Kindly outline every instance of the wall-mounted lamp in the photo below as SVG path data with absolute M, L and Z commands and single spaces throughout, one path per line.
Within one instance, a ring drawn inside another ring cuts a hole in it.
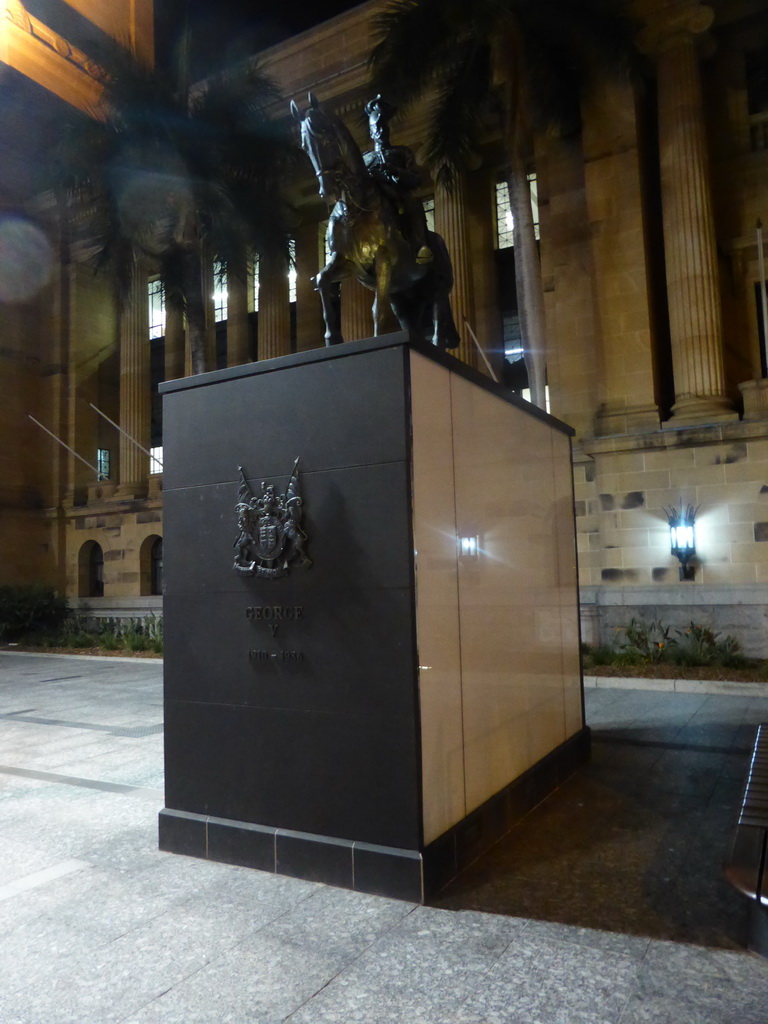
M 459 539 L 459 553 L 462 558 L 477 558 L 479 550 L 479 538 L 476 536 L 461 536 Z
M 681 581 L 693 581 L 695 577 L 695 567 L 690 564 L 690 560 L 696 554 L 695 541 L 695 518 L 698 508 L 691 505 L 683 506 L 682 502 L 679 510 L 673 507 L 664 510 L 667 516 L 670 530 L 670 540 L 671 552 L 680 562 L 679 577 Z

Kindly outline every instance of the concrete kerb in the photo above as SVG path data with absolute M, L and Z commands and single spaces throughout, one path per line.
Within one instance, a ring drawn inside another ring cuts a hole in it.
M 17 651 L 0 646 L 0 654 L 9 654 L 19 657 L 48 658 L 56 658 L 65 657 L 75 660 L 80 660 L 96 662 L 136 663 L 148 662 L 153 663 L 162 663 L 164 659 L 160 656 L 139 658 L 127 656 L 116 656 L 76 654 L 50 653 L 27 651 Z
M 702 694 L 761 697 L 768 697 L 768 683 L 719 680 L 664 679 L 584 675 L 584 687 L 619 689 L 633 689 Z
M 632 689 L 686 693 L 762 697 L 768 697 L 768 683 L 719 680 L 692 680 L 679 678 L 663 679 L 635 677 L 599 676 L 584 674 L 584 686 L 594 688 Z M 79 660 L 102 662 L 133 663 L 141 662 L 162 663 L 163 657 L 153 657 L 137 658 L 131 657 L 67 654 L 66 657 Z M 0 653 L 11 654 L 20 657 L 32 657 L 55 658 L 63 655 L 32 652 L 23 652 L 0 648 Z

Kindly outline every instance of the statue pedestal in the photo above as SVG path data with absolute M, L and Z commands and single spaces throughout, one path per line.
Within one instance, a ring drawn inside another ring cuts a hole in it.
M 429 346 L 413 347 L 399 334 L 227 369 L 166 384 L 164 416 L 165 701 L 166 807 L 160 814 L 160 848 L 416 901 L 424 900 L 497 839 L 589 756 L 581 687 L 569 429 Z M 310 567 L 294 566 L 280 579 L 235 573 L 239 465 L 257 498 L 267 483 L 284 494 L 297 456 Z

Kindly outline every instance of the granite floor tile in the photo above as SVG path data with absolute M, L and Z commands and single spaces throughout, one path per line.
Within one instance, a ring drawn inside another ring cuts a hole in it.
M 387 931 L 412 910 L 409 905 L 381 898 L 316 887 L 316 895 L 251 936 L 192 976 L 126 1019 L 126 1024 L 201 1024 L 226 1023 L 272 1024 L 283 1020 L 319 992 L 382 933 Z
M 621 1024 L 760 1024 L 768 1019 L 768 962 L 755 956 L 674 944 L 665 942 L 652 945 L 638 973 L 637 987 L 628 1002 Z
M 465 912 L 455 913 L 419 907 L 398 927 L 379 940 L 305 1006 L 290 1017 L 291 1024 L 333 1024 L 337 1021 L 358 1021 L 370 1024 L 402 1024 L 415 1021 L 431 1024 L 454 1020 L 463 1002 L 484 984 L 495 963 L 520 933 L 524 921 Z
M 0 885 L 5 871 L 31 872 L 72 857 L 92 866 L 0 901 L 0 1024 L 767 1024 L 765 963 L 743 951 L 746 904 L 721 878 L 721 861 L 747 761 L 739 749 L 752 741 L 755 722 L 768 720 L 768 700 L 606 689 L 587 693 L 587 708 L 593 726 L 593 758 L 428 908 L 158 851 L 156 803 L 145 794 L 103 792 L 54 782 L 55 770 L 39 767 L 61 761 L 67 773 L 160 789 L 162 737 L 126 735 L 119 732 L 162 720 L 160 667 L 0 657 L 0 711 L 107 727 L 111 732 L 0 719 L 0 741 L 20 766 L 51 770 L 51 781 L 0 774 Z M 24 678 L 8 666 L 26 663 Z
M 618 1024 L 632 993 L 640 966 L 634 957 L 581 944 L 547 940 L 542 937 L 527 940 L 525 930 L 489 973 L 486 985 L 476 990 L 464 1003 L 454 1018 L 455 1024 L 589 1024 Z

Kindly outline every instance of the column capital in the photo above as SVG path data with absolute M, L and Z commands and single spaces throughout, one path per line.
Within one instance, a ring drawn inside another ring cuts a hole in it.
M 715 15 L 714 8 L 694 0 L 683 0 L 664 9 L 649 14 L 647 23 L 637 36 L 637 45 L 641 52 L 649 55 L 656 56 L 686 41 L 701 37 L 711 28 Z

